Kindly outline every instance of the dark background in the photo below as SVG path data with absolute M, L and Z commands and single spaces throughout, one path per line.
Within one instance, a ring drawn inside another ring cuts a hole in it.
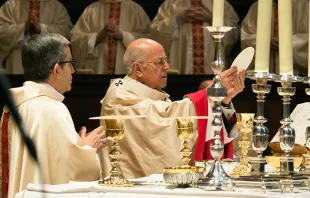
M 96 75 L 80 75 L 73 78 L 73 87 L 71 91 L 65 94 L 66 97 L 64 102 L 72 115 L 77 132 L 83 124 L 90 130 L 98 126 L 100 122 L 88 120 L 89 117 L 95 116 L 99 116 L 101 107 L 100 101 L 104 96 L 109 85 L 110 79 L 123 76 Z M 178 76 L 169 76 L 168 84 L 166 90 L 170 95 L 172 100 L 182 99 L 183 95 L 189 93 L 196 91 L 201 81 L 213 77 L 204 75 L 196 76 L 176 75 Z M 282 117 L 282 102 L 281 98 L 277 93 L 276 88 L 281 85 L 278 83 L 272 83 L 272 88 L 271 93 L 266 96 L 265 117 L 269 120 L 266 124 L 270 131 L 270 139 L 280 126 L 280 120 Z M 255 82 L 247 79 L 245 90 L 234 99 L 234 105 L 237 112 L 247 112 L 256 113 L 256 96 L 251 89 L 251 85 Z M 86 6 L 95 1 L 93 0 L 86 0 L 82 1 L 76 0 L 61 0 L 61 1 L 67 9 L 70 15 L 73 24 L 76 22 Z M 165 0 L 134 0 L 141 5 L 152 20 L 156 14 L 159 6 Z M 246 14 L 250 5 L 256 0 L 229 0 L 229 1 L 240 17 L 240 23 Z M 304 89 L 310 86 L 302 83 L 301 83 L 296 83 L 297 91 L 292 101 L 291 110 L 293 110 L 297 104 L 308 101 L 309 97 L 305 93 Z M 13 87 L 21 86 L 24 80 L 22 75 L 9 75 L 9 79 Z M 240 52 L 240 46 L 238 42 L 233 51 L 233 56 Z M 0 5 L 3 5 L 4 0 L 0 0 Z M 0 112 L 2 111 L 1 104 L 0 105 Z
M 93 2 L 95 2 L 95 0 L 59 0 L 67 9 L 71 17 L 72 23 L 74 24 L 77 20 L 83 11 L 86 6 Z M 153 19 L 157 12 L 158 8 L 164 0 L 133 0 L 136 2 L 141 5 L 149 16 L 151 20 Z M 241 19 L 243 19 L 247 12 L 249 7 L 252 3 L 256 1 L 257 0 L 228 0 L 234 8 Z M 0 0 L 0 5 L 2 5 L 5 1 L 6 0 Z

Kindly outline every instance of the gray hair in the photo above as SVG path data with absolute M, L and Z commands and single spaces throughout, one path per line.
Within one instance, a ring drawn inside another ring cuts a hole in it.
M 147 53 L 146 49 L 148 45 L 149 44 L 144 43 L 140 43 L 135 47 L 131 47 L 127 48 L 127 49 L 124 55 L 124 64 L 127 70 L 127 74 L 129 75 L 132 74 L 132 67 L 131 67 L 133 62 L 145 63 L 147 58 Z
M 64 46 L 70 46 L 70 42 L 64 37 L 58 34 L 39 34 L 31 37 L 26 41 L 23 44 L 21 48 L 22 59 L 22 63 L 24 68 L 24 72 L 25 80 L 42 81 L 46 80 L 49 76 L 54 66 L 58 63 L 65 60 L 66 56 L 64 49 Z

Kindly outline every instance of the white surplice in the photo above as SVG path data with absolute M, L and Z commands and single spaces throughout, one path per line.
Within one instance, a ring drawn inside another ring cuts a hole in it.
M 70 114 L 67 108 L 61 101 L 65 98 L 49 85 L 42 83 L 37 83 L 30 81 L 26 81 L 22 87 L 11 89 L 18 111 L 23 121 L 25 128 L 28 132 L 36 147 L 38 157 L 40 164 L 40 170 L 34 162 L 25 146 L 15 123 L 11 121 L 9 125 L 9 130 L 11 134 L 10 165 L 9 186 L 9 198 L 14 197 L 15 193 L 25 189 L 28 183 L 43 184 L 62 184 L 71 181 L 91 181 L 99 179 L 100 167 L 96 160 L 96 153 L 97 149 L 83 146 L 81 139 L 76 131 Z M 4 113 L 10 112 L 5 106 Z M 12 120 L 12 115 L 9 119 Z
M 108 67 L 108 39 L 101 43 L 96 44 L 96 38 L 98 33 L 102 30 L 109 20 L 110 4 L 112 3 L 119 2 L 120 4 L 119 28 L 123 35 L 123 40 L 117 42 L 117 49 L 114 74 L 126 74 L 126 69 L 123 63 L 123 56 L 128 45 L 135 39 L 143 37 L 148 37 L 148 27 L 150 23 L 150 19 L 149 18 L 141 6 L 133 1 L 129 0 L 101 0 L 91 4 L 86 8 L 71 32 L 72 50 L 74 56 L 77 61 L 77 69 L 89 69 L 93 70 L 95 74 L 103 74 L 107 73 Z
M 7 73 L 12 74 L 23 74 L 24 72 L 22 65 L 21 58 L 21 52 L 20 48 L 22 43 L 25 39 L 29 38 L 29 36 L 25 31 L 25 22 L 27 21 L 29 13 L 29 0 L 10 0 L 5 2 L 2 6 L 0 10 L 0 62 L 6 60 L 6 64 L 5 66 Z M 69 38 L 69 33 L 72 27 L 70 17 L 66 9 L 59 1 L 55 0 L 36 0 L 40 2 L 40 14 L 41 34 L 50 33 L 57 33 Z
M 156 16 L 153 20 L 150 29 L 153 40 L 154 39 L 163 45 L 167 54 L 170 56 L 170 67 L 177 70 L 182 74 L 193 74 L 193 50 L 193 42 L 192 23 L 186 23 L 181 25 L 177 23 L 176 16 L 186 9 L 190 8 L 191 4 L 191 0 L 166 0 L 160 7 Z M 224 25 L 234 27 L 236 28 L 226 33 L 222 43 L 225 50 L 224 56 L 229 54 L 235 42 L 238 40 L 239 34 L 238 16 L 231 5 L 225 0 L 224 21 Z M 215 53 L 215 48 L 213 39 L 210 33 L 206 30 L 204 30 L 204 49 L 203 53 L 204 61 L 204 74 L 213 74 L 211 67 L 211 62 L 213 61 Z M 213 0 L 202 0 L 202 4 L 211 11 L 213 10 Z M 213 24 L 203 23 L 203 26 L 210 26 Z

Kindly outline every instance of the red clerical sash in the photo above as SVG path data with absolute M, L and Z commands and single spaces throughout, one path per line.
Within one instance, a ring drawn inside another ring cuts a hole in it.
M 213 140 L 210 140 L 206 142 L 206 135 L 207 123 L 208 123 L 206 119 L 198 119 L 198 139 L 197 139 L 195 155 L 194 159 L 197 160 L 209 160 L 213 159 L 210 150 L 210 146 Z M 190 98 L 193 103 L 195 107 L 197 116 L 208 116 L 208 104 L 206 88 L 197 92 L 186 95 L 189 99 Z M 225 145 L 224 148 L 224 152 L 221 158 L 222 159 L 229 158 L 233 159 L 233 141 L 231 141 L 231 142 Z M 220 132 L 220 139 L 223 143 L 224 141 L 224 136 L 223 127 Z M 232 119 L 228 121 L 233 124 L 234 120 L 233 116 L 232 115 Z M 211 127 L 213 126 L 208 126 Z
M 7 198 L 8 194 L 9 176 L 9 127 L 10 113 L 4 113 L 3 116 L 3 120 L 1 124 L 2 131 L 1 132 L 0 148 L 1 160 L 0 159 L 1 175 L 0 182 L 2 182 L 1 185 L 1 194 L 2 198 Z
M 192 45 L 193 53 L 193 74 L 204 74 L 204 32 L 203 27 L 202 29 L 203 23 L 201 22 L 193 22 L 192 25 L 192 39 L 193 47 Z M 191 0 L 191 7 L 200 7 L 203 5 L 202 4 L 201 0 Z
M 118 41 L 113 38 L 114 37 L 108 36 L 108 69 L 107 73 L 110 74 L 114 74 L 115 68 L 115 64 L 117 51 L 117 47 Z M 109 18 L 109 22 L 110 22 L 116 26 L 118 28 L 119 28 L 120 20 L 121 2 L 116 2 L 114 3 L 110 3 Z
M 30 1 L 29 8 L 29 15 L 34 14 L 36 18 L 40 19 L 40 1 Z

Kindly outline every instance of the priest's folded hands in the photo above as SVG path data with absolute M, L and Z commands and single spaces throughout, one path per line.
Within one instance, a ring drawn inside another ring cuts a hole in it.
M 80 137 L 84 146 L 88 146 L 94 148 L 95 148 L 98 150 L 106 146 L 107 146 L 107 141 L 105 129 L 103 126 L 101 126 L 88 133 L 86 127 L 83 126 L 79 132 Z

